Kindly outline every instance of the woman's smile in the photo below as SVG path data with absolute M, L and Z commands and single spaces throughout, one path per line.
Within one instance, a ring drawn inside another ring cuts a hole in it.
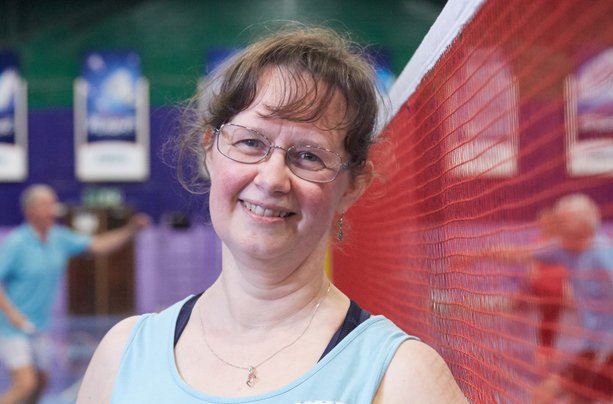
M 286 218 L 295 215 L 295 213 L 281 208 L 263 206 L 261 205 L 243 200 L 239 200 L 242 206 L 252 214 L 256 216 L 262 217 L 273 218 Z

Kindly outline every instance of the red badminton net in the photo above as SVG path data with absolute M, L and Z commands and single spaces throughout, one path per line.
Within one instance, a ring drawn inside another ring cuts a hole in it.
M 536 218 L 566 195 L 580 193 L 594 200 L 603 219 L 597 239 L 610 243 L 613 233 L 613 3 L 609 0 L 492 0 L 481 3 L 435 63 L 427 70 L 410 96 L 401 101 L 372 156 L 379 176 L 364 197 L 345 215 L 345 241 L 337 245 L 333 254 L 334 282 L 370 312 L 386 315 L 409 333 L 418 336 L 442 354 L 470 402 L 551 402 L 556 399 L 613 400 L 613 341 L 610 321 L 613 317 L 613 279 L 611 247 L 602 247 L 591 264 L 563 264 L 536 262 L 536 245 L 559 244 L 561 222 L 555 222 L 552 240 L 545 242 Z M 585 324 L 588 310 L 599 324 Z

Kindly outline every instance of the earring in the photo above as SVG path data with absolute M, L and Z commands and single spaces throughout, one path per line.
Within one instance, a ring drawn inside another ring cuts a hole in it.
M 343 241 L 344 237 L 343 226 L 343 216 L 342 216 L 338 219 L 337 224 L 338 229 L 337 232 L 337 240 L 339 241 Z

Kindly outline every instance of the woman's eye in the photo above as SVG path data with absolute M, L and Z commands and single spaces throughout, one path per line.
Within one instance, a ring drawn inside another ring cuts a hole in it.
M 302 160 L 310 162 L 321 162 L 321 158 L 319 158 L 316 154 L 309 152 L 300 152 L 299 154 L 299 158 Z
M 233 143 L 233 146 L 243 151 L 258 151 L 267 150 L 268 146 L 262 140 L 253 138 L 248 138 L 246 139 L 242 139 L 237 141 Z
M 261 147 L 263 146 L 263 142 L 257 139 L 244 139 L 235 143 L 235 146 L 243 146 L 253 148 Z
M 317 170 L 322 169 L 326 167 L 324 160 L 318 154 L 308 150 L 293 150 L 293 152 L 288 156 L 292 164 L 300 168 L 311 170 Z

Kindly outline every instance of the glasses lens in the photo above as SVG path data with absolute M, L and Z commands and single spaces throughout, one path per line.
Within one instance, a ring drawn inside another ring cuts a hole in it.
M 287 150 L 277 146 L 286 153 L 286 161 L 291 171 L 297 176 L 305 180 L 315 182 L 330 182 L 334 180 L 343 166 L 341 158 L 337 153 L 315 146 L 303 145 L 289 147 Z M 273 146 L 267 138 L 256 130 L 232 124 L 223 124 L 217 132 L 217 148 L 226 157 L 239 163 L 254 164 L 260 162 L 266 158 Z
M 262 135 L 254 130 L 230 124 L 226 124 L 220 128 L 218 138 L 218 148 L 221 153 L 227 157 L 238 162 L 247 163 L 256 163 L 262 160 L 268 153 L 270 146 L 270 142 Z
M 328 182 L 334 180 L 339 170 L 342 163 L 340 156 L 330 151 L 312 146 L 303 145 L 290 147 L 287 152 L 287 160 L 291 170 L 298 176 L 309 181 L 320 182 Z

